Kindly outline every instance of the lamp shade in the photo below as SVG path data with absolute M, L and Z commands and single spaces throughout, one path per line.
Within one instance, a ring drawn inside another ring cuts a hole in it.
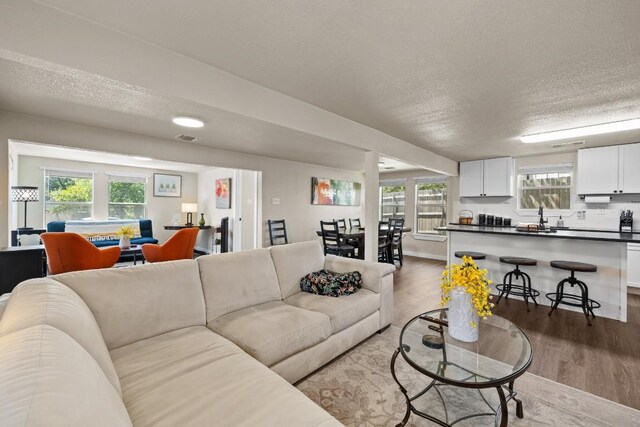
M 197 212 L 198 210 L 198 204 L 196 203 L 182 203 L 182 212 L 184 213 Z
M 35 202 L 39 201 L 39 191 L 38 187 L 26 186 L 11 186 L 11 200 L 14 202 Z

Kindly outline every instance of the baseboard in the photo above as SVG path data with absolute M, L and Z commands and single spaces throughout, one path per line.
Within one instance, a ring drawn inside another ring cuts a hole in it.
M 629 284 L 628 282 L 627 291 L 629 294 L 640 295 L 640 287 L 636 287 L 639 285 L 635 284 Z
M 405 255 L 422 258 L 437 260 L 442 261 L 446 261 L 448 257 L 441 255 L 431 254 L 427 253 L 410 251 L 406 250 L 403 250 L 403 254 Z

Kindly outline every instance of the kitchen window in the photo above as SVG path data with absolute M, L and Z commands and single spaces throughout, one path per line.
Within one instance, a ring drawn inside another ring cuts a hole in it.
M 108 180 L 108 216 L 110 220 L 117 219 L 139 219 L 146 218 L 147 182 L 147 177 L 138 177 L 109 175 Z
M 81 220 L 88 220 L 92 219 L 93 213 L 93 173 L 67 171 L 53 170 L 45 170 L 45 201 L 44 205 L 45 213 L 45 225 L 52 221 Z
M 383 221 L 387 221 L 391 218 L 405 218 L 405 191 L 406 185 L 405 180 L 395 180 L 393 181 L 380 181 L 380 211 L 379 218 Z
M 415 180 L 416 188 L 416 234 L 438 234 L 438 231 L 434 228 L 446 226 L 447 220 L 447 184 L 446 179 L 439 177 L 430 177 L 428 178 L 418 178 Z
M 573 164 L 563 164 L 561 165 L 553 165 L 545 167 L 523 167 L 518 170 L 518 205 L 519 209 L 537 209 L 541 206 L 548 210 L 568 210 L 571 206 L 571 190 L 573 174 Z

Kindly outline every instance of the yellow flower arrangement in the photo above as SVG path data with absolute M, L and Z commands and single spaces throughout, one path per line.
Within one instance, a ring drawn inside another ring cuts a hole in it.
M 492 315 L 491 309 L 495 305 L 489 301 L 492 299 L 490 286 L 493 282 L 487 279 L 487 269 L 479 269 L 474 260 L 470 257 L 464 256 L 462 265 L 454 264 L 443 271 L 441 283 L 442 294 L 441 305 L 446 306 L 450 299 L 449 292 L 458 287 L 471 295 L 472 308 L 477 312 L 478 316 L 484 319 Z M 472 327 L 477 326 L 472 321 Z
M 126 237 L 133 238 L 135 235 L 135 231 L 133 227 L 129 226 L 122 226 L 115 234 L 120 237 Z

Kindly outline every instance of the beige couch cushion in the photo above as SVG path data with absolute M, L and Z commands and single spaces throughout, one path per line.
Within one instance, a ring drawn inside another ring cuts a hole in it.
M 211 329 L 237 344 L 248 353 L 267 366 L 271 365 L 289 356 L 325 340 L 331 335 L 331 324 L 328 316 L 321 313 L 305 310 L 286 304 L 281 301 L 275 301 L 240 310 L 220 317 L 207 324 Z
M 228 313 L 271 301 L 282 300 L 276 274 L 268 248 L 241 252 L 211 255 L 199 257 L 197 261 L 199 265 L 202 284 L 206 301 L 207 323 Z
M 191 260 L 149 264 L 125 268 L 115 268 L 67 273 L 53 277 L 71 288 L 87 303 L 101 330 L 108 349 L 111 350 L 137 341 L 184 327 L 205 325 L 205 312 L 204 301 L 197 263 Z
M 283 300 L 284 299 L 300 291 L 300 280 L 306 275 L 312 272 L 318 271 L 324 268 L 324 254 L 321 244 L 317 241 L 309 241 L 276 246 L 270 248 L 272 258 L 277 274 Z
M 11 299 L 4 316 L 0 321 L 0 336 L 33 326 L 48 324 L 64 332 L 77 342 L 94 358 L 118 393 L 121 394 L 120 383 L 102 336 L 94 317 L 85 303 L 75 292 L 65 285 L 50 279 L 35 279 L 20 283 L 13 291 Z
M 265 426 L 339 426 L 338 422 L 285 381 L 242 351 L 233 343 L 204 327 L 191 327 L 147 339 L 112 351 L 114 363 L 121 377 L 125 403 L 135 426 Z
M 8 303 L 9 299 L 11 295 L 10 293 L 8 293 L 0 295 L 0 320 L 2 319 L 3 313 L 5 310 Z
M 49 325 L 42 325 L 28 328 L 0 337 L 0 426 L 17 426 L 131 426 L 131 421 L 120 397 L 92 356 L 73 339 L 63 332 Z
M 360 289 L 354 294 L 336 297 L 317 295 L 305 292 L 300 292 L 295 294 L 284 300 L 285 303 L 304 309 L 326 314 L 330 318 L 332 330 L 334 334 L 354 324 L 372 314 L 380 308 L 380 295 L 365 289 Z

